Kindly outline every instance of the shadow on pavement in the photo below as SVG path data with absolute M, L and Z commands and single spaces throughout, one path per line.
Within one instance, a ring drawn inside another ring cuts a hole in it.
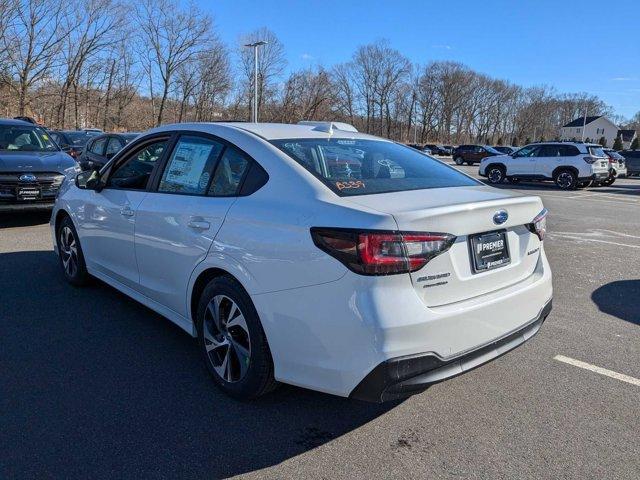
M 608 283 L 595 290 L 592 294 L 592 299 L 599 309 L 603 312 L 617 317 L 628 322 L 640 325 L 640 309 L 638 305 L 638 299 L 640 299 L 640 280 L 621 280 Z
M 0 211 L 0 228 L 8 228 L 19 227 L 34 226 L 48 223 L 51 216 L 51 209 L 41 209 L 43 210 L 16 211 L 6 212 Z
M 263 399 L 250 403 L 237 402 L 221 394 L 210 380 L 193 339 L 173 324 L 102 283 L 79 290 L 65 284 L 53 252 L 0 253 L 0 284 L 2 288 L 0 307 L 0 432 L 0 478 L 95 478 L 106 477 L 219 478 L 253 471 L 279 463 L 332 440 L 372 420 L 399 404 L 378 405 L 363 403 L 285 386 Z

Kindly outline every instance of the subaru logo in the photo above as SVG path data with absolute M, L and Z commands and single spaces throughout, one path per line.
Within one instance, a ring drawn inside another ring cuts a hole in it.
M 508 214 L 505 210 L 501 210 L 497 212 L 493 215 L 493 220 L 495 224 L 500 225 L 506 222 L 508 218 Z
M 22 182 L 28 183 L 29 182 L 35 182 L 37 181 L 37 177 L 33 174 L 24 174 L 19 177 L 19 181 Z

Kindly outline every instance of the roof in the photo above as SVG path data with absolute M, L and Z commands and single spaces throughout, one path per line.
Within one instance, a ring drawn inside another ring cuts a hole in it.
M 389 141 L 381 138 L 366 134 L 333 128 L 332 133 L 328 133 L 326 129 L 313 125 L 270 123 L 219 122 L 197 122 L 193 123 L 187 123 L 169 124 L 150 130 L 154 132 L 159 132 L 171 130 L 192 130 L 212 133 L 215 134 L 214 130 L 219 130 L 221 127 L 236 130 L 240 130 L 254 134 L 266 140 L 286 139 L 295 138 L 317 138 L 321 139 L 334 138 L 365 139 L 373 139 L 383 141 Z
M 7 125 L 28 126 L 39 126 L 32 123 L 26 121 L 13 119 L 0 119 L 0 125 Z
M 631 129 L 624 129 L 626 130 L 620 129 L 622 130 L 618 130 L 618 136 L 621 136 L 623 142 L 631 142 L 635 136 L 636 135 L 636 131 Z
M 580 117 L 576 119 L 565 125 L 564 126 L 563 128 L 572 127 L 582 127 L 583 125 L 592 123 L 594 121 L 602 117 L 603 116 L 587 116 L 586 119 L 586 124 L 585 122 L 585 117 Z

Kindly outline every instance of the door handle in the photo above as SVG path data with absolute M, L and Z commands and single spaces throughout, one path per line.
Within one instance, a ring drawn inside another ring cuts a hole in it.
M 203 230 L 208 230 L 210 227 L 210 223 L 206 221 L 202 220 L 197 220 L 193 219 L 188 222 L 187 226 L 194 229 Z
M 122 207 L 120 211 L 120 214 L 124 216 L 130 217 L 134 215 L 134 212 L 129 205 L 126 205 Z

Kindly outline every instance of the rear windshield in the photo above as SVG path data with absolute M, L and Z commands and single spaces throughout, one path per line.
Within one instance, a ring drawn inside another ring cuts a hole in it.
M 481 183 L 434 159 L 408 147 L 387 141 L 343 139 L 291 139 L 289 140 L 273 140 L 272 143 L 313 174 L 338 195 L 348 196 L 434 188 L 482 185 Z
M 588 148 L 590 155 L 597 157 L 604 157 L 606 156 L 604 151 L 602 147 L 594 146 L 589 146 Z

